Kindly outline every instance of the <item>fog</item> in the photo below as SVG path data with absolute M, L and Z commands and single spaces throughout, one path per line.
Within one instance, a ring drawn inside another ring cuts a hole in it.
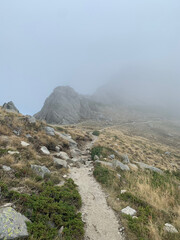
M 50 94 L 55 87 L 61 85 L 70 85 L 77 91 L 84 94 L 92 94 L 101 86 L 105 84 L 110 89 L 116 89 L 116 95 L 123 101 L 136 102 L 151 105 L 165 106 L 174 111 L 180 111 L 179 105 L 180 101 L 179 93 L 180 87 L 180 70 L 179 66 L 180 58 L 180 0 L 153 0 L 149 1 L 139 0 L 65 0 L 33 0 L 29 1 L 21 0 L 0 0 L 0 80 L 1 86 L 0 105 L 12 99 L 23 114 L 33 114 L 40 110 L 46 97 Z

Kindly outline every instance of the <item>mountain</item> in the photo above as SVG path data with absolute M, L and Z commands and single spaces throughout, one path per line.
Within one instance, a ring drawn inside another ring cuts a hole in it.
M 56 88 L 55 88 L 52 94 L 47 98 L 41 111 L 36 114 L 35 115 L 36 118 L 42 120 L 46 120 L 46 122 L 54 124 L 72 124 L 77 123 L 83 120 L 91 119 L 95 119 L 94 120 L 103 118 L 103 117 L 100 111 L 99 104 L 95 102 L 89 98 L 85 96 L 81 95 L 74 91 L 71 87 L 67 86 L 61 86 Z

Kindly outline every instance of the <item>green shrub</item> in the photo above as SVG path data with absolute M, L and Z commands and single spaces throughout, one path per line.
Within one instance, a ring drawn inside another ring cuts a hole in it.
M 29 239 L 37 240 L 35 239 L 49 240 L 53 240 L 57 235 L 59 230 L 63 225 L 64 229 L 63 234 L 63 239 L 68 240 L 83 239 L 84 231 L 84 225 L 81 218 L 81 214 L 76 212 L 82 206 L 81 198 L 72 179 L 68 179 L 66 183 L 61 187 L 53 186 L 53 182 L 49 181 L 42 183 L 42 190 L 37 194 L 27 195 L 29 194 L 23 194 L 13 191 L 8 192 L 7 186 L 2 183 L 0 183 L 2 190 L 5 194 L 6 200 L 12 201 L 16 201 L 17 208 L 21 209 L 22 213 L 29 218 L 32 222 L 27 223 L 28 231 L 30 234 Z M 52 222 L 54 226 L 50 226 L 48 222 Z
M 117 158 L 116 154 L 117 155 L 114 151 L 113 149 L 105 147 L 99 146 L 95 146 L 97 147 L 93 147 L 91 150 L 91 157 L 93 161 L 96 154 L 99 158 L 102 154 L 102 158 L 103 156 L 104 158 L 111 154 L 114 154 Z
M 91 133 L 95 136 L 99 136 L 100 134 L 100 132 L 96 130 Z
M 108 169 L 104 167 L 99 163 L 96 163 L 95 165 L 93 174 L 97 181 L 100 182 L 100 183 L 105 185 L 108 186 L 110 185 L 112 181 L 112 177 L 113 177 Z

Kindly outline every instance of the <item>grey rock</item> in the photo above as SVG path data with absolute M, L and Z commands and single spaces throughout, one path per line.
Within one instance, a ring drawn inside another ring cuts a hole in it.
M 55 147 L 56 152 L 60 152 L 61 148 L 58 146 Z
M 115 156 L 116 155 L 112 154 L 108 157 L 113 160 L 114 158 L 115 160 Z
M 44 146 L 42 146 L 40 150 L 41 150 L 42 153 L 46 155 L 50 155 L 50 153 L 48 149 Z
M 64 160 L 56 158 L 53 158 L 54 163 L 57 168 L 63 168 L 61 167 L 67 168 L 68 166 L 67 162 Z
M 51 173 L 49 169 L 47 167 L 38 165 L 31 165 L 32 170 L 39 176 L 43 178 L 45 178 L 43 177 L 47 174 L 50 175 Z
M 171 154 L 171 152 L 165 152 L 165 156 L 166 155 L 170 156 Z
M 17 212 L 12 208 L 11 207 L 7 207 L 5 208 L 0 208 L 0 238 L 1 240 L 8 239 L 6 240 L 13 239 L 21 239 L 27 237 L 28 237 L 29 234 L 28 233 L 26 223 L 27 222 L 29 221 L 25 216 Z
M 50 136 L 55 136 L 55 132 L 54 128 L 47 126 L 45 127 L 44 127 L 46 134 Z
M 114 165 L 112 163 L 105 161 L 96 160 L 95 163 L 99 163 L 105 166 L 107 166 L 112 167 Z
M 28 123 L 33 124 L 37 123 L 36 122 L 36 118 L 32 116 L 28 115 L 27 114 L 26 118 L 28 122 Z
M 20 154 L 19 151 L 12 151 L 10 150 L 9 149 L 8 154 L 12 155 L 16 154 Z
M 24 141 L 21 141 L 21 143 L 22 147 L 26 147 L 30 145 L 30 144 Z
M 125 164 L 129 164 L 130 162 L 130 161 L 127 154 L 126 155 L 122 155 L 123 163 Z
M 22 135 L 21 134 L 21 129 L 17 129 L 19 130 L 13 130 L 13 133 L 18 136 Z
M 81 151 L 77 148 L 71 148 L 70 151 L 72 157 L 75 158 L 79 157 L 81 155 Z
M 7 172 L 11 171 L 11 168 L 9 166 L 3 165 L 2 168 L 5 172 Z
M 33 137 L 29 134 L 26 134 L 26 138 L 28 138 L 28 139 Z
M 148 169 L 155 172 L 162 174 L 164 172 L 162 170 L 153 166 L 145 164 L 145 163 L 140 162 L 136 162 L 134 163 L 138 164 L 138 166 L 142 169 Z
M 117 160 L 114 160 L 113 163 L 113 167 L 117 168 L 118 166 L 121 170 L 125 171 L 129 171 L 131 169 L 127 166 L 129 165 L 124 164 Z
M 129 166 L 131 170 L 137 171 L 138 169 L 137 165 L 130 163 L 127 165 Z
M 86 120 L 93 119 L 95 120 L 101 117 L 99 113 L 99 109 L 100 109 L 99 105 L 89 98 L 90 97 L 83 96 L 75 92 L 71 87 L 66 86 L 62 86 L 54 89 L 53 93 L 47 98 L 41 111 L 35 115 L 36 118 L 42 120 L 47 120 L 45 121 L 49 123 L 60 124 L 72 124 L 80 122 L 82 120 Z
M 55 154 L 55 156 L 56 156 L 64 160 L 68 160 L 69 158 L 68 154 L 65 152 L 61 151 L 61 152 Z
M 128 206 L 120 211 L 122 212 L 122 213 L 127 215 L 134 216 L 137 214 L 137 211 L 134 209 Z
M 63 139 L 67 141 L 68 141 L 68 142 L 71 148 L 72 147 L 77 147 L 77 143 L 71 138 L 71 135 L 63 133 L 57 132 L 58 131 L 54 132 L 61 137 Z
M 15 113 L 19 113 L 19 110 L 17 109 L 12 101 L 11 101 L 7 103 L 4 103 L 2 108 L 9 112 Z
M 171 233 L 178 233 L 177 229 L 172 225 L 168 223 L 166 223 L 164 227 L 164 230 Z
M 99 158 L 96 154 L 94 157 L 95 162 L 97 160 L 99 160 Z

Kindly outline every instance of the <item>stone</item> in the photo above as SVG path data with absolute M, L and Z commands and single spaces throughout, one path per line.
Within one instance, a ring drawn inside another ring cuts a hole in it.
M 137 165 L 130 163 L 127 165 L 129 166 L 131 170 L 135 171 L 139 170 L 138 169 Z
M 60 152 L 61 149 L 60 146 L 56 146 L 55 148 L 56 152 Z
M 58 235 L 61 239 L 63 233 L 64 227 L 63 226 L 59 229 L 58 234 Z
M 38 165 L 31 165 L 31 169 L 39 176 L 43 178 L 45 178 L 43 177 L 47 174 L 50 175 L 51 173 L 49 169 L 47 167 Z
M 60 152 L 55 154 L 55 156 L 56 156 L 64 160 L 69 160 L 70 159 L 67 153 L 62 151 Z
M 127 192 L 127 190 L 121 190 L 121 194 L 123 194 Z
M 2 168 L 5 172 L 8 172 L 12 170 L 9 166 L 3 165 Z
M 21 134 L 21 129 L 17 130 L 13 130 L 13 133 L 18 136 L 22 135 Z
M 122 154 L 123 163 L 125 164 L 129 164 L 130 162 L 130 161 L 127 154 L 123 155 Z
M 164 230 L 171 233 L 178 233 L 177 229 L 172 225 L 168 223 L 166 223 L 164 227 Z
M 77 145 L 77 141 L 76 143 L 72 138 L 71 135 L 63 133 L 58 132 L 54 132 L 61 137 L 63 139 L 67 141 L 68 141 L 68 142 L 71 148 L 72 147 L 77 147 L 78 143 Z
M 9 149 L 8 154 L 12 155 L 17 154 L 21 154 L 17 151 L 10 151 Z
M 28 138 L 28 139 L 33 137 L 29 134 L 26 134 L 26 138 Z
M 165 155 L 169 155 L 167 156 L 171 155 L 171 152 L 165 152 Z
M 63 178 L 67 178 L 67 175 L 63 175 Z
M 121 175 L 117 173 L 117 176 L 120 180 L 121 176 Z
M 140 162 L 134 162 L 139 165 L 138 166 L 142 169 L 148 169 L 155 172 L 162 174 L 163 174 L 163 171 L 160 169 L 150 165 Z
M 7 103 L 4 103 L 2 108 L 6 110 L 7 112 L 18 113 L 19 113 L 19 110 L 17 109 L 12 101 L 11 101 Z
M 44 128 L 44 129 L 47 135 L 51 136 L 55 136 L 55 132 L 54 128 L 47 126 L 45 127 Z
M 14 210 L 12 207 L 6 207 L 0 209 L 0 239 L 7 239 L 5 240 L 12 239 L 21 239 L 29 236 L 27 229 L 26 222 L 30 221 L 23 215 Z
M 68 165 L 66 161 L 61 159 L 55 158 L 53 158 L 54 163 L 57 168 L 64 168 L 62 167 L 67 168 L 68 166 Z
M 96 160 L 95 163 L 99 163 L 105 166 L 113 167 L 111 166 L 113 166 L 112 163 L 105 161 Z
M 21 143 L 22 147 L 26 147 L 30 145 L 30 144 L 24 141 L 21 141 Z
M 40 150 L 41 150 L 42 153 L 46 155 L 50 155 L 50 153 L 48 149 L 44 146 L 42 146 Z
M 32 116 L 28 115 L 27 114 L 26 118 L 28 122 L 28 123 L 33 124 L 37 123 L 36 122 L 36 118 Z
M 94 157 L 95 162 L 97 160 L 99 160 L 99 158 L 96 154 Z
M 112 154 L 108 157 L 113 160 L 114 158 L 115 160 L 115 156 L 116 155 Z
M 118 167 L 123 171 L 128 171 L 131 169 L 127 166 L 129 165 L 124 164 L 117 160 L 114 160 L 113 163 L 113 167 L 118 168 Z
M 127 215 L 134 216 L 137 214 L 137 211 L 134 209 L 128 206 L 120 211 L 122 212 L 122 213 Z
M 81 151 L 77 148 L 71 148 L 70 151 L 72 157 L 75 158 L 79 157 L 81 155 Z

